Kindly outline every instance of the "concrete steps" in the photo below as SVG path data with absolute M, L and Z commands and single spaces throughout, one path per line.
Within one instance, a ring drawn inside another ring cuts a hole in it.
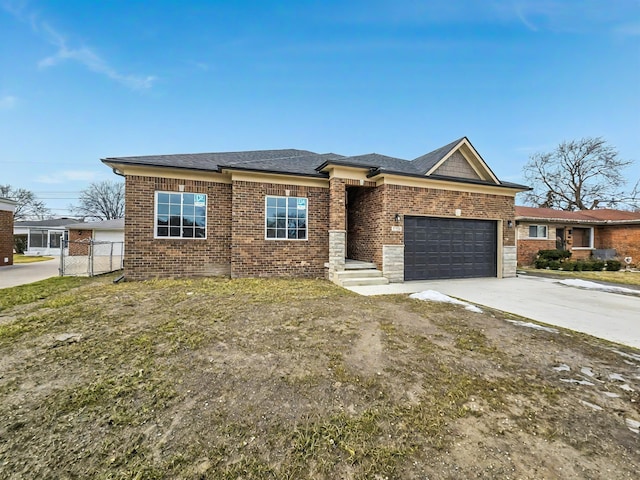
M 345 270 L 337 273 L 339 284 L 344 287 L 353 286 L 376 285 L 385 285 L 389 283 L 388 279 L 382 276 L 382 272 L 376 269 L 375 264 L 367 262 L 348 260 L 345 266 Z

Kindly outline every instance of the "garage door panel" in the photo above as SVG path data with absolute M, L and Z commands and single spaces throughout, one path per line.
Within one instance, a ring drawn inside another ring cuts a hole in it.
M 497 270 L 497 225 L 495 221 L 424 217 L 414 217 L 406 216 L 405 221 L 405 280 L 454 278 L 495 277 Z

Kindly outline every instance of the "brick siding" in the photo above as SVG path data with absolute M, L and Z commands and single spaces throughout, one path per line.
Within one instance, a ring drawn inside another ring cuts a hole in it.
M 128 279 L 138 280 L 159 277 L 172 277 L 210 275 L 230 275 L 231 265 L 230 245 L 231 239 L 231 185 L 227 184 L 201 181 L 140 176 L 127 176 L 125 189 L 126 201 L 125 226 L 125 274 Z M 207 239 L 154 239 L 154 204 L 156 191 L 179 192 L 179 185 L 184 185 L 184 193 L 207 193 Z
M 347 257 L 351 259 L 370 262 L 381 259 L 382 244 L 380 235 L 382 218 L 383 188 L 359 187 L 348 187 L 348 206 Z M 378 267 L 381 267 L 381 263 L 376 262 Z
M 69 256 L 85 256 L 89 255 L 89 247 L 88 243 L 93 237 L 93 231 L 89 229 L 87 230 L 75 230 L 71 229 L 73 230 L 69 230 L 69 240 L 68 251 Z
M 430 188 L 412 187 L 393 185 L 382 185 L 384 199 L 380 223 L 381 231 L 380 240 L 382 245 L 404 245 L 404 231 L 392 232 L 390 227 L 397 225 L 394 220 L 395 214 L 406 215 L 417 215 L 451 217 L 455 218 L 455 209 L 460 209 L 462 215 L 458 218 L 503 220 L 504 224 L 502 241 L 504 246 L 515 246 L 515 228 L 507 228 L 507 220 L 514 222 L 515 211 L 514 196 L 452 191 Z M 382 258 L 382 251 L 378 248 L 374 260 L 377 264 L 381 264 Z M 403 225 L 402 219 L 400 225 Z
M 329 188 L 234 181 L 232 193 L 233 224 L 232 231 L 231 277 L 283 276 L 321 278 L 325 276 L 324 265 L 328 260 L 329 252 Z M 287 192 L 289 196 L 307 198 L 308 219 L 307 240 L 265 240 L 265 199 L 266 195 L 287 196 Z M 344 222 L 344 200 L 342 206 L 342 222 Z M 339 215 L 335 220 L 337 224 L 341 221 Z M 337 183 L 335 188 L 339 190 L 341 183 Z
M 0 266 L 4 266 L 13 265 L 13 249 L 14 245 L 13 234 L 13 211 L 0 210 Z M 4 261 L 6 257 L 7 261 Z
M 597 227 L 595 233 L 596 248 L 609 249 L 615 249 L 618 257 L 622 260 L 626 257 L 633 257 L 632 265 L 636 266 L 640 264 L 640 225 L 617 225 L 613 226 Z

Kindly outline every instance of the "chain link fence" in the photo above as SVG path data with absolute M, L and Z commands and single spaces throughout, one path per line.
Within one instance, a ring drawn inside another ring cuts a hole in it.
M 60 265 L 60 274 L 63 276 L 93 276 L 123 269 L 124 265 L 124 242 L 99 241 L 91 239 L 86 240 L 72 241 L 65 241 L 65 248 L 61 248 Z

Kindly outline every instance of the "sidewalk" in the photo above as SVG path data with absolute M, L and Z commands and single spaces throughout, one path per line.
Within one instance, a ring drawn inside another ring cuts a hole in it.
M 58 256 L 53 259 L 40 262 L 17 264 L 0 268 L 0 289 L 31 283 L 59 275 L 59 270 L 60 260 Z

